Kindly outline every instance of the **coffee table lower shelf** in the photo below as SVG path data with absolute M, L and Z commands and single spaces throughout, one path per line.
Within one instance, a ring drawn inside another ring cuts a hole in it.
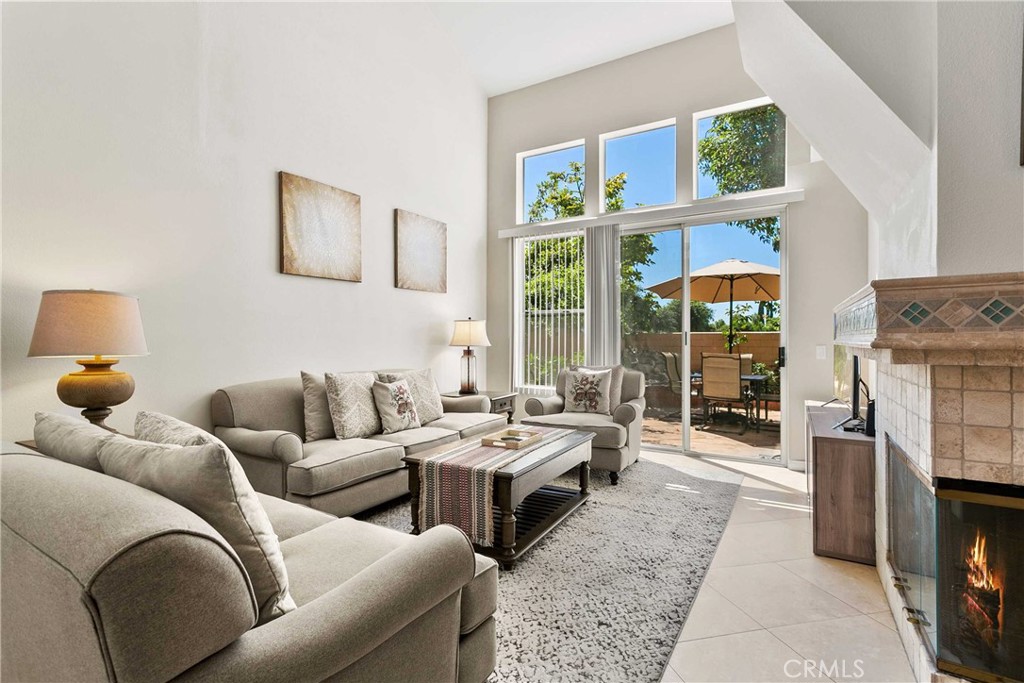
M 496 559 L 503 569 L 511 569 L 517 559 L 582 505 L 591 496 L 588 491 L 573 490 L 551 485 L 545 485 L 527 496 L 514 510 L 514 543 L 511 548 L 503 546 L 501 542 L 503 526 L 502 511 L 496 504 L 493 508 L 493 514 L 495 533 L 495 546 L 473 545 L 477 553 Z

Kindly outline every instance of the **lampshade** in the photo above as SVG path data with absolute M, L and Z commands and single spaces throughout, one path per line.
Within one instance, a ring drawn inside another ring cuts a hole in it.
M 491 346 L 486 331 L 486 320 L 479 320 L 468 319 L 464 320 L 456 320 L 454 324 L 454 331 L 450 342 L 450 346 Z
M 52 290 L 43 292 L 35 327 L 29 350 L 28 357 L 131 356 L 149 355 L 143 331 L 140 309 L 137 297 L 114 292 L 91 290 Z

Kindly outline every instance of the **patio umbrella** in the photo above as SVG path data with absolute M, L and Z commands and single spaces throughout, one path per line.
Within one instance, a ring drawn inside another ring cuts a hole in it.
M 730 354 L 733 346 L 733 301 L 777 301 L 780 297 L 780 272 L 778 268 L 737 259 L 728 259 L 692 272 L 690 278 L 690 299 L 710 303 L 729 302 L 729 330 L 728 345 Z M 683 281 L 681 276 L 645 288 L 664 299 L 681 299 L 683 294 Z

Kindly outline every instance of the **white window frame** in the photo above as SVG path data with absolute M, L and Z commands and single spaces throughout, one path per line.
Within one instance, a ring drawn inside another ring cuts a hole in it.
M 601 134 L 598 136 L 599 158 L 599 194 L 598 215 L 621 215 L 633 211 L 656 207 L 671 206 L 676 204 L 678 200 L 678 195 L 670 202 L 642 207 L 625 208 L 619 211 L 608 212 L 605 208 L 606 198 L 605 194 L 606 172 L 606 145 L 607 141 L 669 127 L 675 127 L 677 142 L 679 132 L 676 117 Z M 678 144 L 673 147 L 675 180 L 678 180 L 679 171 Z M 678 183 L 674 183 L 674 194 L 678 194 Z
M 786 143 L 784 169 L 784 182 L 782 186 L 739 193 L 732 193 L 714 197 L 698 198 L 699 190 L 699 172 L 698 168 L 699 156 L 698 146 L 699 138 L 699 121 L 708 117 L 776 104 L 770 97 L 763 97 L 711 109 L 695 112 L 692 121 L 692 195 L 694 204 L 721 201 L 728 197 L 738 197 L 755 196 L 759 194 L 785 191 L 789 186 L 788 169 L 788 148 L 790 136 L 786 130 Z
M 577 147 L 582 147 L 584 151 L 584 171 L 585 175 L 584 194 L 584 204 L 589 184 L 589 175 L 586 169 L 586 140 L 584 138 L 516 153 L 516 193 L 515 224 L 520 225 L 528 224 L 524 203 L 525 196 L 524 191 L 524 165 L 527 158 Z

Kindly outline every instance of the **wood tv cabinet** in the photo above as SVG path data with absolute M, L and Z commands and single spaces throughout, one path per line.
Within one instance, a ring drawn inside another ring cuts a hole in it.
M 808 406 L 806 415 L 807 437 L 807 473 L 813 532 L 813 552 L 818 555 L 875 565 L 875 439 L 858 432 L 848 432 L 833 426 L 849 413 L 849 409 L 837 406 L 819 407 Z

